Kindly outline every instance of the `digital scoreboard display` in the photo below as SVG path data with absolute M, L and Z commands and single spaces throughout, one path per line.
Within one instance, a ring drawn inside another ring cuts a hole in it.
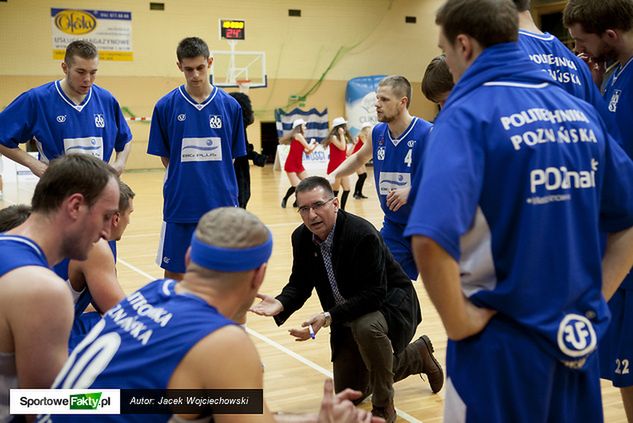
M 245 20 L 238 20 L 220 19 L 220 35 L 221 39 L 232 40 L 245 40 Z

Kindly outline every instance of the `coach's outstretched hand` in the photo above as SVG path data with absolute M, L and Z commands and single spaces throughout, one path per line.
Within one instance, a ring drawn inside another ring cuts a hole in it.
M 283 307 L 282 303 L 273 297 L 265 294 L 258 293 L 256 297 L 262 300 L 258 303 L 251 306 L 249 310 L 254 313 L 259 315 L 268 316 L 274 316 L 278 314 L 283 311 Z

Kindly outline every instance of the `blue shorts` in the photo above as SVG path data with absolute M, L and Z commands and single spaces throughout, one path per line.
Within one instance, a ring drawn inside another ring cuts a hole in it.
M 197 225 L 196 223 L 171 223 L 163 222 L 157 257 L 157 263 L 161 268 L 174 273 L 185 273 L 186 269 L 185 260 L 185 254 L 191 243 L 192 236 Z
M 600 376 L 603 378 L 611 380 L 616 387 L 626 387 L 633 386 L 633 290 L 619 288 L 610 300 L 608 305 L 612 315 L 611 321 L 599 345 Z
M 80 315 L 74 319 L 73 325 L 71 331 L 69 341 L 69 354 L 77 346 L 100 320 L 102 316 L 97 312 L 85 312 Z
M 502 317 L 494 317 L 481 333 L 461 341 L 449 341 L 447 351 L 447 377 L 444 422 L 479 422 L 483 423 L 506 422 L 520 423 L 547 422 L 603 422 L 598 360 L 596 354 L 591 354 L 582 370 L 568 368 L 541 349 L 524 329 Z
M 382 237 L 389 250 L 411 280 L 417 280 L 418 276 L 418 272 L 413 255 L 410 239 L 404 237 L 404 231 L 407 224 L 399 224 L 386 219 L 383 222 L 383 226 L 380 231 Z

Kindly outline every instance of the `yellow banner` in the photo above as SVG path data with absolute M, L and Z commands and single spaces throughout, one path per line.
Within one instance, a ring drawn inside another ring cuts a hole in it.
M 100 50 L 99 53 L 99 59 L 106 61 L 133 61 L 133 52 L 107 51 Z M 65 53 L 65 49 L 53 49 L 53 60 L 63 60 Z

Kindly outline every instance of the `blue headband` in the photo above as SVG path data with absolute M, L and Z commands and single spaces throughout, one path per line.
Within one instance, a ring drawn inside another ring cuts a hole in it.
M 190 258 L 192 262 L 202 267 L 213 270 L 227 272 L 236 272 L 252 270 L 256 269 L 268 261 L 272 253 L 273 242 L 272 235 L 269 230 L 267 241 L 260 245 L 248 248 L 228 248 L 209 245 L 197 239 L 194 232 L 191 243 Z

